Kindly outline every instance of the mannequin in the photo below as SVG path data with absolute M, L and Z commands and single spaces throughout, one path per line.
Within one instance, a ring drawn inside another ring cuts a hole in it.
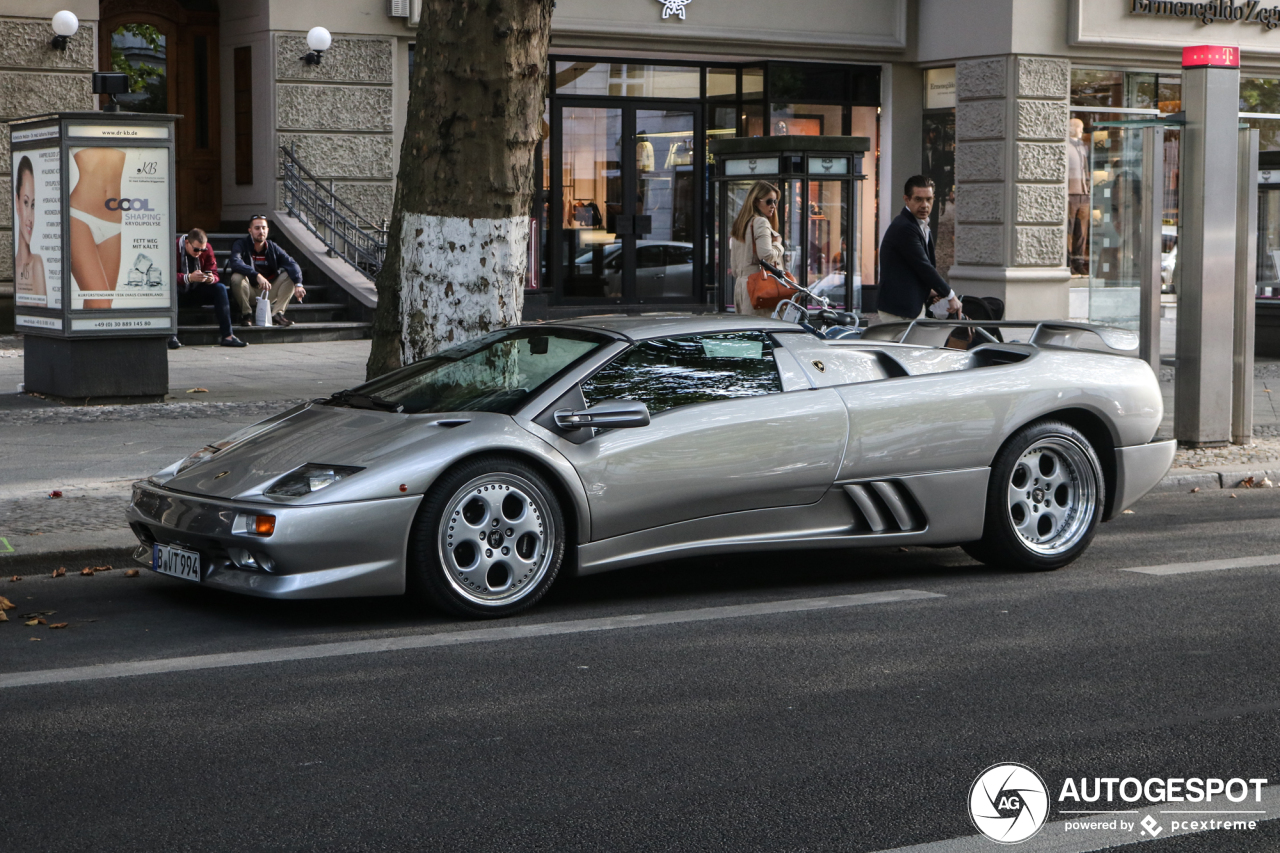
M 638 172 L 649 172 L 654 170 L 655 166 L 655 157 L 653 145 L 649 142 L 645 131 L 641 130 L 637 135 L 636 156 L 636 166 Z
M 1071 118 L 1069 125 L 1069 135 L 1067 148 L 1068 160 L 1068 218 L 1067 227 L 1069 247 L 1069 260 L 1073 274 L 1087 275 L 1089 270 L 1088 242 L 1091 176 L 1088 145 L 1083 141 L 1084 125 L 1079 118 Z

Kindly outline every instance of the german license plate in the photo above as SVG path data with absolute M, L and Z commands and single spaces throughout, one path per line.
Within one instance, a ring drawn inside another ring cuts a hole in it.
M 153 545 L 153 558 L 152 567 L 154 571 L 198 582 L 200 581 L 200 555 L 196 552 L 176 547 L 158 544 Z

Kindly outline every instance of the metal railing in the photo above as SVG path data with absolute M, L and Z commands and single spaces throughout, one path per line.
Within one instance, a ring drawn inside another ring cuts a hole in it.
M 280 147 L 284 189 L 283 200 L 287 212 L 301 223 L 326 246 L 331 257 L 340 257 L 369 279 L 374 280 L 385 258 L 388 230 L 385 219 L 380 227 L 365 218 L 335 194 L 333 180 L 325 181 L 316 177 L 300 163 L 292 143 L 288 148 Z

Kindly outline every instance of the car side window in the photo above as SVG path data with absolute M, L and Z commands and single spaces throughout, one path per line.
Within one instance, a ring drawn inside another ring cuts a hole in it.
M 665 266 L 663 249 L 662 245 L 647 245 L 636 248 L 636 264 L 637 268 L 655 268 Z
M 610 399 L 630 399 L 644 402 L 653 414 L 684 405 L 783 392 L 774 358 L 772 341 L 763 332 L 736 332 L 732 333 L 651 340 L 638 343 L 582 384 L 582 389 L 589 406 Z

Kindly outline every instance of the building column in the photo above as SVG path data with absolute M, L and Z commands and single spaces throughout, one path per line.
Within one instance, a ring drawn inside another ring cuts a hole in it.
M 1067 178 L 1066 153 L 1069 120 L 1070 66 L 1067 60 L 1029 56 L 1011 55 L 957 62 L 956 168 L 957 194 L 956 261 L 948 276 L 959 294 L 997 297 L 1005 301 L 1006 319 L 1066 319 L 1069 315 L 1069 272 L 1066 255 Z

